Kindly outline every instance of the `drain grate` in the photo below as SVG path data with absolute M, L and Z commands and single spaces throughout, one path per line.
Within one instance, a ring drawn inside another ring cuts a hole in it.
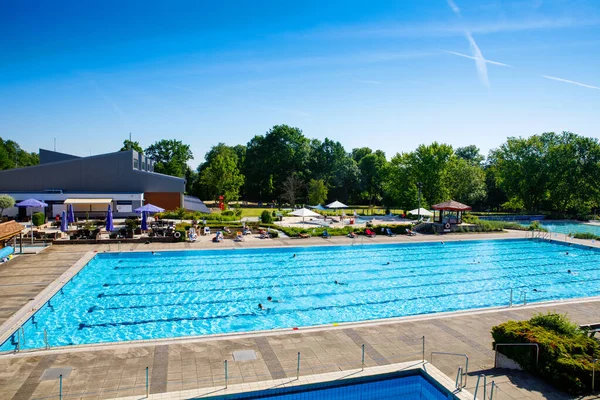
M 71 367 L 63 367 L 61 368 L 49 368 L 45 370 L 39 380 L 42 381 L 59 379 L 59 376 L 62 375 L 63 379 L 68 377 L 70 374 L 73 368 Z

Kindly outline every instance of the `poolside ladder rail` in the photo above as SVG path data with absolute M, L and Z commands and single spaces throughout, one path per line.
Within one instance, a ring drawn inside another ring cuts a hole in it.
M 228 364 L 227 360 L 224 360 L 224 364 L 225 382 L 225 388 L 229 387 L 228 386 Z
M 45 349 L 49 349 L 50 348 L 48 340 L 47 330 L 48 329 L 44 328 L 44 333 L 43 331 L 44 339 Z
M 364 371 L 365 363 L 365 344 L 362 344 L 362 358 L 361 367 L 361 371 Z
M 510 294 L 509 307 L 512 307 L 513 305 L 513 292 L 514 292 L 513 288 L 510 288 Z
M 519 299 L 519 301 L 523 300 L 523 304 L 524 306 L 527 305 L 527 300 L 526 296 L 527 292 L 526 290 L 522 290 Z
M 464 382 L 461 387 L 466 387 L 467 385 L 468 375 L 468 371 L 469 359 L 467 355 L 462 353 L 437 352 L 431 352 L 430 355 L 430 361 L 432 365 L 433 363 L 434 354 L 451 356 L 464 357 L 465 359 L 465 369 L 463 374 L 462 372 L 462 376 L 464 376 Z
M 458 368 L 456 377 L 455 382 L 455 388 L 459 391 L 463 390 L 462 389 L 462 383 L 463 379 L 462 366 L 459 366 Z
M 145 372 L 146 373 L 145 380 L 146 398 L 150 397 L 149 396 L 149 368 L 147 365 Z

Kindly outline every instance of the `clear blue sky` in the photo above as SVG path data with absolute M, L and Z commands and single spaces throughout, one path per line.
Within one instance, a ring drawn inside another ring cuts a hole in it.
M 527 136 L 541 132 L 566 130 L 598 138 L 600 127 L 600 0 L 445 0 L 367 1 L 343 0 L 315 1 L 101 1 L 0 1 L 0 136 L 18 141 L 27 151 L 53 147 L 53 138 L 57 138 L 57 150 L 82 155 L 116 151 L 129 133 L 144 147 L 162 138 L 176 138 L 190 144 L 195 156 L 194 167 L 203 159 L 205 151 L 218 142 L 242 144 L 278 123 L 300 127 L 309 138 L 330 138 L 341 141 L 347 149 L 364 146 L 381 149 L 389 156 L 436 140 L 458 146 L 476 144 L 486 153 L 510 136 Z

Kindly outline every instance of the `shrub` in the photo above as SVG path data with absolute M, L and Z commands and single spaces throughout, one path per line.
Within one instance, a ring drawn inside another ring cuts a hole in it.
M 535 356 L 530 352 L 514 347 L 500 347 L 499 351 L 517 362 L 525 370 L 541 377 L 558 388 L 574 394 L 584 393 L 591 391 L 592 369 L 593 359 L 600 358 L 600 343 L 593 338 L 587 336 L 587 332 L 569 321 L 566 316 L 554 313 L 550 313 L 545 315 L 539 314 L 527 321 L 509 321 L 492 328 L 492 333 L 494 344 L 499 343 L 537 343 L 540 349 L 539 364 L 536 369 Z
M 139 227 L 139 222 L 137 218 L 128 218 L 125 220 L 125 224 L 128 230 L 134 230 Z
M 234 211 L 230 210 L 224 210 L 226 211 L 222 211 L 221 214 L 223 216 L 232 216 L 234 215 Z
M 279 236 L 279 232 L 275 230 L 270 230 L 269 235 L 270 233 L 271 238 L 278 238 Z
M 32 224 L 38 227 L 45 224 L 45 214 L 41 212 L 37 212 L 32 214 Z
M 574 238 L 581 239 L 589 239 L 600 240 L 600 236 L 595 235 L 591 233 L 574 233 L 573 236 Z
M 271 214 L 268 210 L 265 210 L 261 213 L 260 218 L 261 222 L 266 224 L 270 224 L 273 222 L 273 218 Z
M 235 216 L 237 217 L 241 217 L 243 212 L 243 210 L 239 207 L 235 209 Z

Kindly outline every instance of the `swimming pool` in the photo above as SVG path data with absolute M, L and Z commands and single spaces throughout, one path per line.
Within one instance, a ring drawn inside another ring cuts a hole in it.
M 14 350 L 21 335 L 21 349 L 44 348 L 44 330 L 50 347 L 253 331 L 320 325 L 508 305 L 510 289 L 514 287 L 516 298 L 521 290 L 528 290 L 528 302 L 592 296 L 600 294 L 600 252 L 586 248 L 536 240 L 516 239 L 432 243 L 309 247 L 266 249 L 174 251 L 154 255 L 150 253 L 109 253 L 96 255 L 90 262 L 23 325 L 23 335 L 14 334 L 0 346 L 0 351 Z M 267 309 L 259 310 L 259 302 Z
M 570 221 L 566 222 L 560 221 L 539 221 L 543 227 L 547 229 L 551 232 L 560 234 L 581 233 L 590 233 L 595 235 L 600 236 L 600 225 L 586 224 L 578 222 L 574 222 Z M 525 226 L 530 226 L 529 222 L 527 223 L 520 223 Z
M 409 375 L 394 373 L 391 374 L 379 375 L 364 378 L 360 378 L 273 389 L 213 397 L 210 399 L 221 400 L 244 399 L 303 400 L 334 399 L 347 400 L 378 400 L 393 399 L 416 400 L 444 400 L 457 398 L 452 393 L 433 384 L 424 376 L 420 374 Z

